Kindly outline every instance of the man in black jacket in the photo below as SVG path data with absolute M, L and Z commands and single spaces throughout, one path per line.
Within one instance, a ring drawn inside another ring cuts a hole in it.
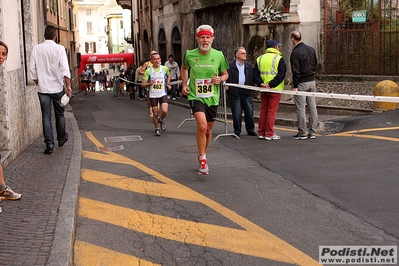
M 292 90 L 297 91 L 312 92 L 316 92 L 315 73 L 315 69 L 317 65 L 317 59 L 315 51 L 313 48 L 303 43 L 301 39 L 301 33 L 298 31 L 293 31 L 290 36 L 292 44 L 296 47 L 294 47 L 290 57 L 291 69 L 292 70 L 293 86 Z M 298 132 L 293 138 L 298 140 L 315 139 L 315 134 L 317 129 L 318 119 L 315 97 L 311 96 L 305 96 L 295 95 L 294 98 L 297 110 Z M 307 134 L 306 117 L 306 103 L 309 111 L 309 124 L 310 128 Z
M 230 86 L 226 87 L 230 102 L 233 120 L 234 133 L 239 137 L 241 133 L 242 117 L 242 109 L 244 112 L 244 118 L 246 131 L 249 136 L 258 136 L 254 129 L 253 107 L 252 90 L 235 87 Z M 231 83 L 254 86 L 253 77 L 253 67 L 250 63 L 246 62 L 246 51 L 244 47 L 236 47 L 234 54 L 236 59 L 230 62 L 229 65 L 228 72 L 229 76 L 226 82 Z

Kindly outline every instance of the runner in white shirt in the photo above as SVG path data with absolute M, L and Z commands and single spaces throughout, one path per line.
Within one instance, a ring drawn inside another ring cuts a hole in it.
M 155 136 L 161 136 L 160 129 L 163 131 L 167 128 L 164 121 L 168 111 L 168 107 L 167 90 L 171 90 L 170 82 L 170 78 L 169 69 L 165 66 L 161 65 L 161 59 L 159 53 L 152 53 L 150 59 L 153 65 L 147 68 L 144 74 L 142 84 L 142 88 L 149 88 L 149 98 L 153 114 L 153 117 L 152 117 L 155 128 Z M 159 103 L 162 111 L 161 116 L 159 116 L 159 110 L 158 105 Z

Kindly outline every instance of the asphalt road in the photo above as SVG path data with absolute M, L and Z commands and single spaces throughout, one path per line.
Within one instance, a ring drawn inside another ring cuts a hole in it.
M 397 111 L 341 121 L 346 131 L 371 129 L 367 131 L 320 136 L 313 140 L 292 140 L 296 128 L 277 127 L 277 132 L 283 139 L 276 141 L 267 141 L 244 135 L 239 139 L 229 136 L 222 136 L 210 144 L 208 155 L 210 176 L 198 176 L 195 141 L 195 121 L 187 121 L 179 128 L 180 123 L 189 117 L 189 110 L 170 104 L 166 121 L 168 129 L 159 137 L 155 137 L 152 123 L 147 115 L 146 101 L 130 100 L 128 96 L 117 98 L 110 92 L 97 92 L 96 96 L 79 94 L 70 102 L 82 135 L 83 150 L 82 177 L 80 189 L 74 260 L 76 265 L 87 265 L 97 260 L 105 265 L 133 265 L 133 261 L 148 265 L 317 265 L 320 245 L 399 245 L 399 213 L 396 190 L 399 186 L 396 151 L 399 144 Z M 225 123 L 216 122 L 213 137 L 226 132 Z M 232 133 L 231 122 L 226 129 Z

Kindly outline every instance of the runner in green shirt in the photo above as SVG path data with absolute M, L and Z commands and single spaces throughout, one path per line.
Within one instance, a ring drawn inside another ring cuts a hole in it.
M 209 174 L 209 168 L 207 163 L 206 154 L 212 135 L 212 129 L 216 118 L 217 108 L 219 104 L 220 92 L 220 84 L 226 81 L 228 77 L 227 68 L 228 70 L 228 63 L 222 52 L 211 48 L 214 38 L 214 31 L 212 27 L 208 25 L 200 25 L 196 31 L 196 37 L 199 47 L 186 52 L 181 69 L 182 89 L 182 93 L 188 96 L 190 106 L 196 120 L 197 126 L 196 141 L 197 143 L 199 168 L 198 173 L 204 175 Z M 188 78 L 190 80 L 187 86 Z

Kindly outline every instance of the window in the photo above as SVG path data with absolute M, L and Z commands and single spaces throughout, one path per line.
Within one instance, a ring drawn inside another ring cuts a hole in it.
M 87 22 L 87 34 L 92 34 L 92 22 Z
M 92 9 L 91 11 L 91 9 L 87 9 L 86 11 L 86 15 L 90 16 L 91 14 Z
M 58 0 L 50 0 L 50 10 L 55 13 L 58 13 Z
M 96 53 L 96 43 L 94 42 L 85 42 L 85 52 L 88 53 Z

